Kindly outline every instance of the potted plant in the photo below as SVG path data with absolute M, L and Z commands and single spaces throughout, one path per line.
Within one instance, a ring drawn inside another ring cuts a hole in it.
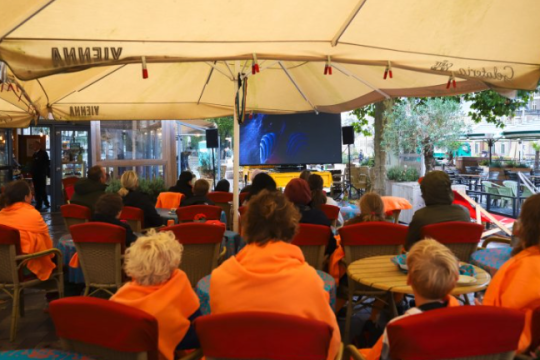
M 413 206 L 413 210 L 405 210 L 400 213 L 400 221 L 408 223 L 410 222 L 415 211 L 424 205 L 421 195 L 420 187 L 418 182 L 419 174 L 416 168 L 400 166 L 396 166 L 388 169 L 387 174 L 387 194 L 398 197 L 406 198 Z

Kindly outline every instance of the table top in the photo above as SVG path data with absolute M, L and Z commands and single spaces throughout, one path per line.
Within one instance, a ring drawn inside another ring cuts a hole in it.
M 459 174 L 459 176 L 464 177 L 470 177 L 479 178 L 483 176 L 479 174 Z
M 157 213 L 161 216 L 159 217 L 166 218 L 177 219 L 177 215 L 176 212 L 170 213 L 170 209 L 158 208 L 156 208 Z
M 396 255 L 385 255 L 383 256 L 378 256 L 361 259 L 354 262 L 348 266 L 347 273 L 350 278 L 360 283 L 380 290 L 389 291 L 396 293 L 413 294 L 412 288 L 407 283 L 407 275 L 401 272 L 398 268 L 390 259 Z M 481 268 L 474 266 L 476 273 L 476 282 L 471 284 L 463 285 L 457 285 L 451 294 L 454 295 L 461 295 L 484 290 L 491 280 L 491 276 Z
M 70 352 L 66 352 L 61 350 L 51 349 L 26 349 L 24 350 L 14 350 L 10 351 L 0 352 L 0 358 L 19 359 L 47 359 L 70 360 L 92 360 L 93 358 L 81 354 Z

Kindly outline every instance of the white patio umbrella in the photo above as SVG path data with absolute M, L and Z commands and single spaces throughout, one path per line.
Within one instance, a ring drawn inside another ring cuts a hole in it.
M 113 2 L 102 0 L 31 0 L 18 1 L 0 0 L 0 59 L 8 64 L 39 114 L 60 120 L 183 119 L 213 117 L 233 114 L 238 77 L 247 81 L 246 112 L 285 113 L 314 111 L 341 112 L 387 98 L 401 96 L 441 96 L 487 89 L 535 89 L 540 75 L 540 49 L 536 43 L 540 28 L 535 14 L 540 13 L 540 2 L 527 0 L 514 7 L 502 0 L 412 0 L 408 1 L 386 0 L 309 0 L 287 1 L 237 0 L 233 2 L 172 0 L 153 2 L 138 0 L 118 0 Z M 235 141 L 237 145 L 239 130 L 235 125 Z M 235 195 L 239 172 L 235 171 Z M 236 146 L 235 159 L 240 157 Z

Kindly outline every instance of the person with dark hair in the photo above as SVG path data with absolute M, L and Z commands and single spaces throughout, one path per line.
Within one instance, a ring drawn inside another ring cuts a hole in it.
M 405 245 L 405 249 L 409 250 L 416 242 L 421 240 L 421 229 L 427 225 L 446 222 L 457 221 L 470 222 L 470 214 L 465 208 L 459 205 L 453 205 L 454 196 L 451 187 L 451 181 L 448 175 L 442 171 L 432 171 L 425 175 L 420 185 L 422 196 L 426 205 L 427 206 L 415 212 L 409 227 Z
M 328 303 L 328 295 L 324 290 L 321 279 L 314 268 L 308 265 L 300 248 L 290 243 L 297 232 L 300 214 L 293 204 L 288 201 L 284 195 L 276 191 L 261 190 L 258 195 L 252 197 L 242 220 L 243 237 L 247 244 L 236 256 L 230 258 L 212 272 L 210 283 L 210 306 L 213 314 L 222 314 L 236 312 L 263 311 L 303 317 L 324 322 L 333 328 L 332 337 L 328 353 L 328 359 L 334 359 L 338 351 L 341 339 L 336 317 Z
M 326 195 L 325 191 L 323 189 L 324 182 L 322 177 L 317 174 L 311 174 L 307 180 L 311 191 L 312 196 L 311 207 L 320 209 L 321 205 L 325 204 L 339 207 L 338 203 L 331 197 Z M 342 225 L 344 221 L 340 212 L 337 221 L 337 225 L 338 227 Z
M 75 184 L 74 189 L 74 193 L 70 201 L 70 203 L 88 207 L 92 211 L 94 211 L 94 206 L 99 197 L 104 194 L 107 187 L 106 182 L 107 177 L 104 169 L 100 166 L 94 166 L 88 170 L 87 178 L 79 179 Z
M 0 198 L 1 209 L 0 214 L 0 224 L 14 228 L 18 230 L 20 234 L 21 254 L 33 254 L 53 248 L 53 244 L 49 234 L 48 227 L 41 215 L 31 204 L 32 199 L 32 195 L 30 187 L 24 180 L 18 180 L 7 184 Z M 33 259 L 28 262 L 23 270 L 27 270 L 34 274 L 40 280 L 47 280 L 56 266 L 52 259 L 53 255 Z
M 225 179 L 221 179 L 216 185 L 216 186 L 214 191 L 218 192 L 230 192 L 230 185 L 229 181 Z
M 192 182 L 195 177 L 191 171 L 182 171 L 175 185 L 169 188 L 169 192 L 175 192 L 180 193 L 184 195 L 183 200 L 189 198 L 193 196 Z
M 180 206 L 203 205 L 215 205 L 215 203 L 206 197 L 209 191 L 210 186 L 208 182 L 204 179 L 200 179 L 195 182 L 193 189 L 193 195 L 189 198 L 183 198 Z
M 272 177 L 266 173 L 261 172 L 254 177 L 248 194 L 246 198 L 246 202 L 249 202 L 250 198 L 256 195 L 263 190 L 276 191 L 277 188 L 276 183 Z
M 309 177 L 310 177 L 311 173 L 309 170 L 305 169 L 300 173 L 299 178 L 304 180 L 307 181 L 308 181 Z
M 382 198 L 376 192 L 370 192 L 363 195 L 358 202 L 360 210 L 360 214 L 348 220 L 345 224 L 345 226 L 352 225 L 365 222 L 385 221 L 384 204 Z
M 33 184 L 34 184 L 36 208 L 39 212 L 44 204 L 46 209 L 50 207 L 50 205 L 46 190 L 46 179 L 50 174 L 50 163 L 48 153 L 42 149 L 41 143 L 38 139 L 34 144 L 34 153 L 32 157 L 32 165 L 31 169 Z
M 133 232 L 128 224 L 119 220 L 122 211 L 124 206 L 121 196 L 117 194 L 107 193 L 98 198 L 95 204 L 95 211 L 90 221 L 97 222 L 103 222 L 123 227 L 126 231 L 126 246 L 130 246 L 133 242 L 137 240 L 137 236 Z
M 526 315 L 525 327 L 521 336 L 518 347 L 518 352 L 523 352 L 530 346 L 532 339 L 532 313 L 540 304 L 540 194 L 535 194 L 526 199 L 522 206 L 518 221 L 514 225 L 514 235 L 518 237 L 519 241 L 514 247 L 511 258 L 498 270 L 488 287 L 485 294 L 483 305 L 511 308 L 525 311 Z

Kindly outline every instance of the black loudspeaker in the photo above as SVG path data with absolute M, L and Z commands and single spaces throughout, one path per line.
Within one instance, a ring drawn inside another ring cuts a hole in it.
M 354 144 L 354 130 L 353 126 L 345 126 L 347 127 L 342 127 L 342 133 L 343 145 L 350 145 Z
M 206 136 L 207 148 L 217 148 L 219 147 L 218 134 L 218 129 L 207 129 L 206 132 Z

